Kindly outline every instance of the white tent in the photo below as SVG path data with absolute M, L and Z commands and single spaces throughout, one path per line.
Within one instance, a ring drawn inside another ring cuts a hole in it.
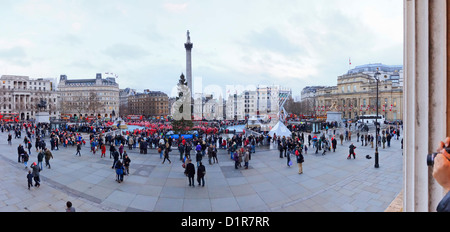
M 269 133 L 270 136 L 273 137 L 275 133 L 277 137 L 282 136 L 280 137 L 284 136 L 287 137 L 291 137 L 292 135 L 291 131 L 280 121 L 272 128 L 272 129 Z

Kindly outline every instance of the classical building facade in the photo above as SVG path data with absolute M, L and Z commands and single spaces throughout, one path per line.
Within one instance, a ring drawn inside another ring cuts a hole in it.
M 369 64 L 367 65 L 358 66 L 347 73 L 337 78 L 337 85 L 328 87 L 321 86 L 305 88 L 302 92 L 302 100 L 312 101 L 311 107 L 315 115 L 320 116 L 326 116 L 327 111 L 335 111 L 342 112 L 342 117 L 348 119 L 355 119 L 363 115 L 372 115 L 376 114 L 376 109 L 378 106 L 378 113 L 384 116 L 387 121 L 403 120 L 403 70 L 402 66 L 392 66 L 380 64 Z M 377 101 L 377 83 L 376 78 L 379 80 L 378 85 L 378 104 Z
M 42 100 L 47 102 L 46 108 L 41 110 L 49 113 L 51 119 L 59 117 L 59 112 L 57 107 L 58 103 L 58 98 L 57 93 L 55 90 L 55 83 L 50 79 L 39 78 L 37 79 L 31 79 L 27 76 L 3 75 L 0 79 L 0 113 L 17 113 L 20 120 L 31 120 L 35 119 L 36 114 L 39 110 L 37 104 Z
M 129 114 L 134 115 L 142 115 L 148 118 L 169 116 L 169 99 L 168 95 L 162 92 L 158 91 L 154 91 L 144 90 L 144 93 L 137 93 L 128 97 L 128 106 Z
M 61 114 L 68 114 L 79 119 L 88 117 L 101 118 L 113 118 L 118 116 L 119 108 L 119 85 L 116 83 L 115 78 L 109 77 L 103 79 L 101 74 L 97 74 L 95 79 L 77 79 L 69 80 L 66 75 L 60 75 L 60 82 L 58 86 L 58 91 L 61 101 L 60 108 Z

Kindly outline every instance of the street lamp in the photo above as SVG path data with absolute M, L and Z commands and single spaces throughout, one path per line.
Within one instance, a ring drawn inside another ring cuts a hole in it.
M 375 129 L 376 144 L 375 149 L 375 163 L 374 167 L 377 168 L 379 168 L 379 161 L 378 144 L 378 136 L 377 132 L 378 124 L 378 96 L 379 98 L 378 93 L 379 89 L 378 85 L 379 79 L 378 80 L 378 75 L 380 75 L 379 70 L 377 67 L 377 71 L 374 75 L 376 82 L 376 112 Z

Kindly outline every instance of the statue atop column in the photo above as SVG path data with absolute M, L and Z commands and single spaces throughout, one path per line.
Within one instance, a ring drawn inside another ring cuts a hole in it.
M 190 33 L 188 29 L 187 34 L 187 43 L 190 43 Z

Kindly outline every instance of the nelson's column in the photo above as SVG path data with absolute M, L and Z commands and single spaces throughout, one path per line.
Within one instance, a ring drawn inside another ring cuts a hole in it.
M 190 33 L 188 29 L 187 34 L 187 42 L 185 43 L 186 53 L 186 72 L 187 82 L 189 89 L 191 92 L 191 96 L 193 96 L 192 90 L 192 68 L 191 53 L 193 46 L 193 45 L 190 40 Z

